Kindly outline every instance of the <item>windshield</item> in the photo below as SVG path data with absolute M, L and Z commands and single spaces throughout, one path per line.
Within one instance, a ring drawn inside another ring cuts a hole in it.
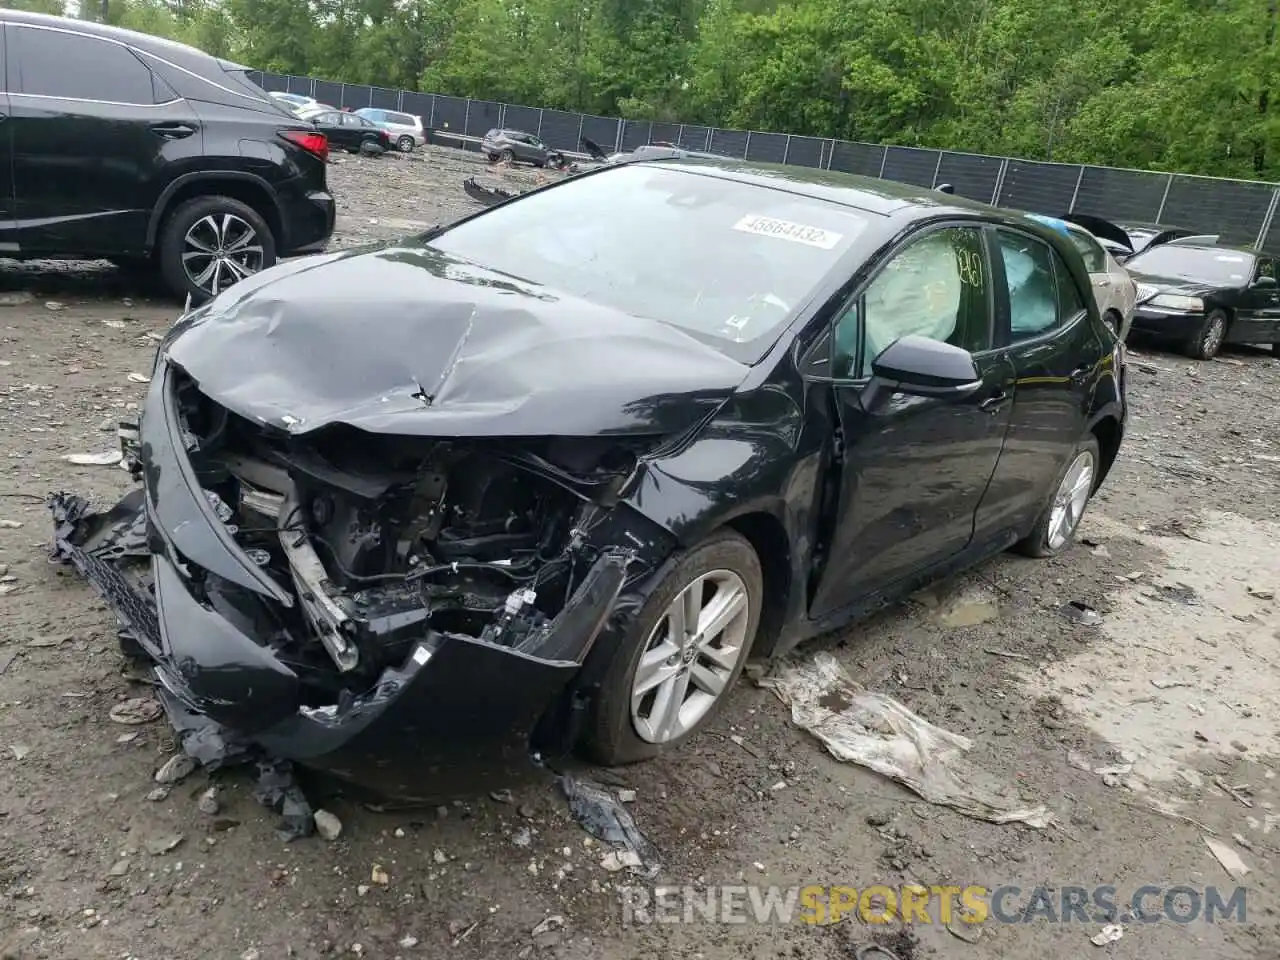
M 665 321 L 684 329 L 741 362 L 755 362 L 768 348 L 779 330 L 866 226 L 866 215 L 835 204 L 782 191 L 668 167 L 640 164 L 604 169 L 498 207 L 458 225 L 431 241 L 432 247 L 498 271 L 634 315 Z
M 1143 274 L 1227 285 L 1244 285 L 1252 272 L 1253 257 L 1245 253 L 1215 248 L 1200 248 L 1161 244 L 1128 260 L 1125 267 L 1130 271 Z

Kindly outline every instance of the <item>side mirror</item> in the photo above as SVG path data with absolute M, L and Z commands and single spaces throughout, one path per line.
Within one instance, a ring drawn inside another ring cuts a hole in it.
M 894 341 L 872 361 L 873 387 L 879 380 L 881 387 L 914 396 L 953 398 L 966 396 L 980 390 L 982 382 L 972 355 L 960 347 L 911 334 Z
M 936 192 L 951 195 L 955 194 L 955 189 L 953 185 L 949 183 L 944 183 L 938 185 L 934 188 Z
M 1277 282 L 1274 277 L 1266 276 L 1260 276 L 1254 280 L 1251 286 L 1256 289 L 1272 289 L 1277 287 Z

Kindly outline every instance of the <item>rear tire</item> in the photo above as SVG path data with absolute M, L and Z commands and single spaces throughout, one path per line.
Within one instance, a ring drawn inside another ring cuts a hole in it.
M 513 151 L 510 149 L 505 149 L 500 153 L 500 158 L 502 162 L 510 164 L 514 162 L 515 157 Z
M 749 656 L 758 626 L 763 597 L 763 575 L 758 557 L 749 542 L 734 531 L 722 530 L 667 563 L 664 574 L 632 621 L 605 674 L 593 707 L 594 715 L 582 744 L 584 752 L 594 761 L 611 766 L 642 761 L 674 749 L 710 723 L 727 700 Z M 725 617 L 705 616 L 722 621 L 720 629 L 697 634 L 695 626 L 681 632 L 668 614 L 679 616 L 686 625 L 699 613 L 736 598 L 742 598 L 729 609 L 739 611 Z M 658 655 L 645 668 L 654 684 L 636 695 L 636 676 L 645 653 Z M 671 655 L 664 657 L 656 648 L 669 645 Z M 685 637 L 683 644 L 671 639 L 678 632 Z M 675 710 L 661 709 L 664 703 L 676 704 Z M 662 718 L 675 719 L 669 727 Z
M 1226 335 L 1229 322 L 1226 312 L 1221 309 L 1214 309 L 1209 312 L 1200 328 L 1187 342 L 1184 349 L 1187 355 L 1196 360 L 1210 360 L 1218 354 Z
M 401 152 L 408 153 L 414 151 L 416 144 L 415 139 L 411 136 L 407 135 L 403 135 L 397 139 L 397 149 Z
M 1100 446 L 1095 436 L 1090 433 L 1078 443 L 1056 480 L 1041 514 L 1029 535 L 1015 545 L 1014 550 L 1027 556 L 1038 558 L 1054 556 L 1064 551 L 1071 545 L 1098 481 L 1101 465 Z M 1083 498 L 1072 496 L 1073 490 L 1083 492 Z M 1086 469 L 1088 473 L 1087 481 L 1084 476 Z
M 169 214 L 159 235 L 157 255 L 161 271 L 167 285 L 181 298 L 191 296 L 193 303 L 204 303 L 239 279 L 275 265 L 276 257 L 276 241 L 268 225 L 256 211 L 243 202 L 227 196 L 213 195 L 186 200 Z M 222 257 L 205 255 L 200 247 L 216 251 L 221 240 Z M 212 266 L 212 272 L 206 277 L 204 272 Z M 215 267 L 213 261 L 223 261 Z

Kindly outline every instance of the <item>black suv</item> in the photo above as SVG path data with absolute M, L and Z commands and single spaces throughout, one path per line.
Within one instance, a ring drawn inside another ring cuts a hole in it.
M 0 96 L 0 134 L 0 255 L 20 258 L 109 259 L 121 265 L 157 266 L 176 293 L 201 301 L 283 256 L 322 250 L 333 230 L 335 208 L 326 184 L 327 139 L 310 124 L 289 115 L 248 78 L 246 69 L 174 42 L 77 20 L 0 10 L 0 75 L 6 80 Z

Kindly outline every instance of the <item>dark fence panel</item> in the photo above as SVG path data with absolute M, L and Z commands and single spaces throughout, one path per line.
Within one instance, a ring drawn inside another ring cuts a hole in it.
M 434 127 L 448 130 L 453 133 L 462 133 L 464 129 L 468 103 L 465 99 L 448 96 L 436 95 L 434 106 Z
M 753 162 L 776 163 L 782 163 L 786 152 L 787 136 L 782 134 L 751 131 L 746 152 L 746 159 Z
M 718 128 L 712 128 L 709 151 L 719 155 L 741 159 L 745 157 L 747 149 L 749 135 L 746 131 Z
M 314 81 L 311 78 L 291 75 L 286 78 L 286 92 L 304 95 L 305 96 L 313 96 Z
M 1142 171 L 1085 166 L 1072 212 L 1084 213 L 1115 221 L 1156 222 L 1160 209 L 1169 181 L 1169 175 Z
M 823 166 L 825 141 L 820 138 L 800 136 L 791 136 L 786 149 L 786 160 L 787 164 L 817 168 Z
M 342 102 L 337 106 L 355 109 L 372 106 L 373 87 L 368 85 L 344 84 L 342 88 Z
M 882 174 L 884 178 L 925 187 L 933 187 L 940 154 L 939 151 L 918 148 L 889 146 Z
M 491 129 L 501 126 L 501 120 L 503 104 L 489 101 L 471 100 L 467 113 L 463 132 L 469 136 L 482 137 Z
M 1224 242 L 1251 245 L 1256 243 L 1275 189 L 1265 184 L 1192 177 L 1179 175 L 1173 178 L 1160 222 L 1174 226 L 1183 226 L 1208 233 L 1220 233 Z
M 623 150 L 631 150 L 650 143 L 652 139 L 651 132 L 652 123 L 637 121 L 622 121 L 622 127 L 621 142 Z
M 608 118 L 591 115 L 582 115 L 580 119 L 581 129 L 581 135 L 588 137 L 609 153 L 613 152 L 618 149 L 621 121 L 615 118 Z
M 1273 216 L 1273 218 L 1268 231 L 1261 245 L 1264 250 L 1274 255 L 1280 256 L 1280 217 Z
M 711 127 L 695 125 L 682 125 L 678 142 L 682 148 L 704 152 L 708 150 L 711 133 Z
M 539 130 L 541 119 L 541 111 L 536 108 L 507 104 L 501 122 L 504 127 L 542 136 Z
M 342 94 L 342 84 L 336 82 L 317 80 L 314 86 L 314 91 L 311 95 L 319 102 L 332 106 L 340 105 Z
M 997 201 L 999 206 L 1056 216 L 1069 211 L 1081 170 L 1080 166 L 1036 162 L 1012 159 L 1007 162 L 1005 174 Z
M 829 166 L 832 169 L 864 176 L 879 177 L 886 158 L 884 146 L 844 141 L 835 141 Z
M 388 110 L 400 110 L 400 91 L 396 89 L 373 87 L 371 93 L 371 107 Z
M 1001 164 L 1000 158 L 969 154 L 944 152 L 937 170 L 937 182 L 933 185 L 951 184 L 957 195 L 985 203 L 991 203 L 994 197 Z
M 401 110 L 412 115 L 419 116 L 425 128 L 432 126 L 433 96 L 429 94 L 425 94 L 412 91 L 404 91 L 401 106 Z
M 553 148 L 563 150 L 580 150 L 579 141 L 579 131 L 583 124 L 583 119 L 580 114 L 556 110 L 546 109 L 541 112 L 539 136 Z M 612 151 L 615 134 L 611 134 L 606 142 L 599 145 L 607 151 Z
M 677 123 L 663 122 L 654 122 L 651 127 L 650 138 L 650 142 L 662 142 L 676 144 L 679 138 L 681 125 Z
M 288 76 L 270 73 L 262 73 L 259 85 L 265 90 L 269 92 L 288 92 Z

